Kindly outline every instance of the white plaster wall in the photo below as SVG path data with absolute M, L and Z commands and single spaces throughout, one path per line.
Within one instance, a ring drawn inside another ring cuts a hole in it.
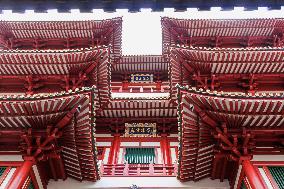
M 95 189 L 118 188 L 123 188 L 128 189 L 133 183 L 141 188 L 159 188 L 184 189 L 230 189 L 228 181 L 221 182 L 217 180 L 206 179 L 196 182 L 181 182 L 175 177 L 102 177 L 101 180 L 94 183 L 92 182 L 82 182 L 67 178 L 69 179 L 64 181 L 60 180 L 61 181 L 51 181 L 48 185 L 48 189 Z
M 106 147 L 111 146 L 111 142 L 96 142 L 96 146 L 101 147 Z
M 178 134 L 170 134 L 169 137 L 177 137 L 178 139 Z
M 0 161 L 23 161 L 23 160 L 21 155 L 0 155 Z
M 158 161 L 157 159 L 158 163 L 157 161 L 158 164 L 163 164 L 163 159 L 162 155 L 161 148 L 157 148 L 157 157 Z
M 254 155 L 252 161 L 284 161 L 284 155 Z
M 174 148 L 170 148 L 171 154 L 172 164 L 176 164 L 175 163 L 177 159 L 176 154 L 176 149 Z
M 151 147 L 149 146 L 154 147 L 159 147 L 160 146 L 160 142 L 141 142 L 141 146 L 148 146 Z
M 123 148 L 121 148 L 119 149 L 118 158 L 118 164 L 125 163 L 122 161 L 123 157 Z
M 109 163 L 108 162 L 109 155 L 110 151 L 110 148 L 106 148 L 105 151 L 103 162 L 105 164 Z
M 139 146 L 139 142 L 121 142 L 121 145 L 119 146 L 126 147 L 135 147 Z
M 95 138 L 102 137 L 114 137 L 110 134 L 95 134 Z
M 170 146 L 179 146 L 179 142 L 170 142 Z

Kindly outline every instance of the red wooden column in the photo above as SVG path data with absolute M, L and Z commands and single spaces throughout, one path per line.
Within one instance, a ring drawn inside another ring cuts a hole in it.
M 5 189 L 18 189 L 22 188 L 32 169 L 32 167 L 34 163 L 32 160 L 25 160 L 21 167 L 18 168 L 14 174 L 14 175 L 9 182 L 7 188 Z
M 116 164 L 118 159 L 119 152 L 120 146 L 120 135 L 121 134 L 117 133 L 113 135 L 115 136 L 114 137 L 110 151 L 109 157 L 108 160 L 108 164 Z
M 160 140 L 161 151 L 163 155 L 163 161 L 165 165 L 172 165 L 171 154 L 170 149 L 170 145 L 168 139 L 167 134 L 161 134 L 161 142 Z
M 263 180 L 249 160 L 244 160 L 242 163 L 242 167 L 250 185 L 252 189 L 265 189 L 267 188 Z

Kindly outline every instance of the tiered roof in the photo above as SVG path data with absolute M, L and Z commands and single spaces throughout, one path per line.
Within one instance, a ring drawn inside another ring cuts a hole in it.
M 23 85 L 29 78 L 31 83 L 31 87 L 38 84 L 41 85 L 39 92 L 49 92 L 54 91 L 50 87 L 45 87 L 46 84 L 61 86 L 61 90 L 65 90 L 74 89 L 83 85 L 88 86 L 97 85 L 100 92 L 99 93 L 100 101 L 104 103 L 110 98 L 110 67 L 109 52 L 107 47 L 102 46 L 102 47 L 79 49 L 53 50 L 4 50 L 0 51 L 0 73 L 1 75 L 0 80 L 5 81 L 2 87 L 5 87 L 9 86 L 9 90 L 13 88 L 10 82 L 19 81 Z M 59 91 L 57 87 L 55 91 Z
M 127 99 L 125 98 L 120 100 L 116 99 L 112 100 L 106 107 L 104 107 L 100 115 L 100 116 L 105 117 L 113 118 L 118 117 L 133 117 L 131 118 L 147 117 L 151 118 L 158 117 L 175 117 L 176 115 L 176 105 L 169 100 L 157 98 L 155 99 L 146 99 L 142 98 L 138 99 Z
M 207 46 L 207 47 L 219 45 L 222 46 L 226 45 L 239 47 L 243 46 L 247 46 L 247 44 L 241 44 L 243 43 L 256 44 L 252 46 L 273 46 L 274 35 L 282 39 L 284 26 L 284 20 L 279 18 L 280 19 L 210 19 L 178 19 L 163 17 L 161 23 L 162 21 L 163 37 L 163 52 L 167 52 L 167 45 L 170 45 L 186 43 L 190 45 L 199 46 Z
M 178 55 L 183 64 L 187 64 L 191 69 L 189 70 L 196 73 L 199 72 L 202 74 L 246 74 L 279 73 L 283 73 L 284 52 L 282 47 L 274 48 L 194 48 L 178 47 L 176 48 L 171 48 L 171 52 L 173 55 Z M 172 63 L 178 64 L 176 61 Z
M 122 56 L 120 60 L 115 64 L 113 65 L 112 74 L 112 92 L 124 91 L 125 92 L 126 90 L 134 92 L 139 93 L 141 88 L 143 88 L 143 92 L 168 92 L 170 88 L 169 85 L 168 66 L 168 62 L 167 58 L 160 55 L 136 55 L 132 56 Z M 154 82 L 134 83 L 131 82 L 127 83 L 127 89 L 122 90 L 122 81 L 128 81 L 132 74 L 153 74 L 153 78 Z M 156 82 L 160 82 L 161 86 L 157 89 Z
M 224 165 L 220 164 L 219 170 L 223 169 L 228 171 L 234 162 L 235 158 L 239 158 L 254 154 L 261 153 L 256 146 L 268 147 L 281 154 L 281 150 L 274 148 L 276 143 L 280 142 L 278 134 L 284 133 L 283 131 L 272 136 L 266 134 L 274 130 L 284 129 L 284 119 L 283 115 L 284 109 L 284 101 L 283 94 L 276 93 L 274 94 L 263 94 L 254 96 L 243 94 L 226 94 L 200 90 L 198 91 L 194 88 L 182 87 L 178 86 L 181 90 L 179 102 L 179 117 L 180 141 L 179 164 L 179 173 L 178 177 L 182 180 L 198 180 L 202 178 L 214 175 L 218 172 L 216 166 L 219 162 L 215 162 L 217 158 L 216 154 L 223 151 L 230 154 L 230 149 L 232 150 L 231 161 Z M 220 175 L 221 171 L 217 177 L 226 177 Z M 236 141 L 234 137 L 240 138 Z
M 171 85 L 174 86 L 178 83 L 182 83 L 184 85 L 194 85 L 195 80 L 204 87 L 217 86 L 224 88 L 221 90 L 226 90 L 226 86 L 231 86 L 231 91 L 246 91 L 241 86 L 250 86 L 260 88 L 259 90 L 266 91 L 270 88 L 274 87 L 274 90 L 282 90 L 282 81 L 284 70 L 284 56 L 282 47 L 266 48 L 203 48 L 181 47 L 176 47 L 172 46 L 170 51 L 171 75 L 170 74 Z M 275 82 L 275 86 L 269 86 L 267 81 Z
M 122 57 L 119 61 L 114 67 L 112 71 L 115 72 L 140 72 L 138 73 L 145 72 L 154 72 L 152 71 L 159 72 L 168 72 L 168 62 L 166 58 L 160 55 L 140 55 L 138 56 L 122 56 Z
M 69 177 L 79 180 L 87 180 L 94 181 L 99 178 L 97 164 L 94 139 L 95 125 L 95 110 L 97 107 L 97 90 L 94 88 L 84 88 L 73 91 L 58 93 L 33 95 L 11 96 L 0 96 L 0 121 L 1 133 L 9 132 L 15 134 L 14 142 L 19 144 L 17 149 L 5 149 L 8 150 L 21 150 L 24 155 L 33 156 L 33 152 L 28 149 L 35 145 L 32 141 L 26 142 L 30 139 L 24 137 L 31 135 L 29 133 L 41 133 L 41 141 L 45 141 L 45 137 L 44 133 L 48 134 L 50 130 L 54 132 L 56 142 L 50 146 L 56 148 L 58 147 L 62 149 L 60 153 L 64 163 L 64 174 L 57 173 L 59 178 L 64 178 L 65 173 Z M 67 117 L 70 117 L 69 112 L 73 112 L 75 107 L 75 118 L 69 121 L 65 121 Z M 53 148 L 42 148 L 40 154 L 50 150 Z M 55 130 L 59 130 L 62 134 L 57 136 Z M 8 146 L 10 145 L 13 135 L 11 133 L 9 142 Z M 35 137 L 38 135 L 34 134 L 30 137 Z M 49 140 L 48 144 L 53 141 Z M 1 135 L 0 138 L 6 136 Z M 34 154 L 38 154 L 37 150 Z M 59 170 L 58 166 L 55 170 Z
M 111 45 L 114 58 L 118 58 L 121 54 L 121 45 L 122 23 L 122 17 L 110 19 L 97 21 L 96 20 L 84 21 L 14 21 L 0 21 L 0 27 L 1 45 L 5 48 L 36 48 L 32 46 L 39 42 L 38 47 L 39 49 L 44 48 L 44 49 L 58 46 L 61 48 L 72 48 L 91 47 L 95 45 Z
M 97 48 L 76 49 L 56 50 L 4 50 L 0 51 L 0 74 L 3 75 L 71 75 L 78 74 L 78 72 L 85 70 L 93 64 L 97 65 L 97 62 L 101 62 L 108 61 L 108 47 L 99 47 Z

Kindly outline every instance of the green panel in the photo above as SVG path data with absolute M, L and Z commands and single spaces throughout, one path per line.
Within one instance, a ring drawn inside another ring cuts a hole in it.
M 268 167 L 269 170 L 272 176 L 276 182 L 278 184 L 279 188 L 284 189 L 284 167 Z
M 154 163 L 155 155 L 155 153 L 154 148 L 126 148 L 125 160 L 130 164 L 147 164 Z
M 0 167 L 0 176 L 2 176 L 2 175 L 6 169 L 6 167 Z
M 247 189 L 245 184 L 244 181 L 242 181 L 240 189 Z
M 30 181 L 30 183 L 27 189 L 35 189 L 34 185 L 32 181 Z

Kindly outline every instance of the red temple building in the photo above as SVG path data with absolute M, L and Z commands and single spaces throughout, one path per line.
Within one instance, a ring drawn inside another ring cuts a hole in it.
M 188 188 L 277 189 L 284 188 L 284 56 L 284 19 L 204 20 L 185 20 L 163 17 L 161 21 L 163 42 L 163 55 L 150 55 L 124 56 L 121 52 L 122 18 L 96 21 L 26 22 L 0 21 L 0 188 L 14 189 L 77 188 Z

